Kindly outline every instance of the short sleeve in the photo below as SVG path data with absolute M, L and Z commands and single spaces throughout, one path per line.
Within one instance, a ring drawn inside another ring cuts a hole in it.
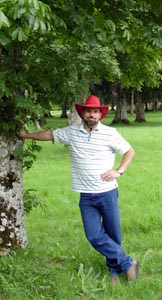
M 70 136 L 70 126 L 68 126 L 66 127 L 54 130 L 53 132 L 54 140 L 58 143 L 69 144 Z
M 127 152 L 131 147 L 131 146 L 127 140 L 124 139 L 126 138 L 123 138 L 119 132 L 115 129 L 114 130 L 114 136 L 111 146 L 114 151 L 120 153 L 118 154 L 123 154 Z

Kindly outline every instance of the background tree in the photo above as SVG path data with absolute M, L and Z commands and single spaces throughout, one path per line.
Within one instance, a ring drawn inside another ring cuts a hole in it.
M 20 159 L 20 153 L 22 153 L 22 141 L 16 138 L 15 134 L 17 125 L 23 120 L 25 120 L 30 116 L 34 119 L 41 111 L 33 95 L 33 90 L 31 84 L 27 81 L 28 65 L 29 58 L 26 51 L 36 31 L 43 32 L 47 31 L 50 27 L 50 9 L 44 4 L 38 1 L 1 1 L 0 20 L 1 33 L 0 38 L 1 49 L 0 56 L 1 63 L 0 84 L 0 166 L 0 230 L 1 234 L 0 243 L 1 254 L 7 254 L 10 248 L 19 247 L 26 247 L 27 240 L 24 222 L 23 190 L 22 185 L 22 163 Z M 39 33 L 38 38 L 41 38 Z M 28 91 L 27 96 L 25 91 Z
M 125 93 L 121 93 L 121 89 L 126 88 L 132 88 L 137 91 L 138 95 L 144 85 L 151 87 L 155 87 L 159 85 L 161 78 L 158 72 L 161 67 L 162 28 L 161 23 L 162 9 L 162 5 L 158 0 L 152 1 L 107 1 L 102 3 L 102 11 L 106 17 L 112 20 L 116 27 L 114 38 L 114 45 L 121 73 L 119 81 L 120 89 L 116 90 L 120 93 L 116 96 L 117 104 L 117 108 L 114 122 L 122 122 L 127 120 L 127 112 L 125 98 Z M 136 120 L 140 121 L 144 120 L 143 111 L 144 113 L 144 104 L 141 97 L 138 97 L 137 105 L 138 107 Z
M 120 59 L 120 66 L 123 71 L 120 80 L 122 86 L 127 87 L 132 87 L 136 92 L 136 121 L 145 121 L 144 112 L 144 102 L 142 96 L 139 92 L 142 91 L 142 87 L 145 85 L 154 88 L 160 84 L 161 77 L 158 72 L 161 65 L 161 56 L 162 34 L 162 29 L 161 25 L 160 18 L 162 11 L 162 5 L 159 6 L 159 10 L 157 10 L 157 1 L 150 1 L 149 3 L 145 1 L 141 3 L 137 2 L 134 2 L 130 12 L 132 16 L 129 16 L 128 22 L 123 24 L 122 28 L 123 32 L 123 36 L 126 37 L 123 44 L 123 50 L 124 59 Z

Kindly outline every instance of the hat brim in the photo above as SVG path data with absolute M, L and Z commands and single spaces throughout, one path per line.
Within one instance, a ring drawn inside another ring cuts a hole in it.
M 100 109 L 101 113 L 101 115 L 100 120 L 104 118 L 105 118 L 109 111 L 109 107 L 107 106 L 97 106 L 89 105 L 75 104 L 75 109 L 76 107 L 77 112 L 82 119 L 83 119 L 82 112 L 84 108 L 95 108 Z

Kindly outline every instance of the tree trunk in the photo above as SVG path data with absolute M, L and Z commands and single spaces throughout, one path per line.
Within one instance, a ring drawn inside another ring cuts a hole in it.
M 0 255 L 7 255 L 11 249 L 16 248 L 25 248 L 27 244 L 27 240 L 25 227 L 24 222 L 24 211 L 23 198 L 22 175 L 22 164 L 21 160 L 17 158 L 18 153 L 21 153 L 23 144 L 21 140 L 14 141 L 12 138 L 0 135 L 0 194 Z
M 61 116 L 59 117 L 64 118 L 68 118 L 67 112 L 67 108 L 68 104 L 66 100 L 62 105 L 61 107 L 62 109 Z
M 155 112 L 157 111 L 158 104 L 158 100 L 155 98 L 153 98 L 152 107 L 152 111 Z
M 122 98 L 121 113 L 121 119 L 123 123 L 129 123 L 127 115 L 127 108 L 128 110 L 127 103 L 126 94 L 124 91 L 122 94 Z
M 134 91 L 132 88 L 131 93 L 131 101 L 130 114 L 133 115 L 134 113 Z
M 124 90 L 119 86 L 116 89 L 116 91 L 113 91 L 113 95 L 116 99 L 116 106 L 117 104 L 115 118 L 113 119 L 112 124 L 121 123 L 129 124 L 129 121 L 127 117 L 127 103 L 126 94 Z
M 138 122 L 145 122 L 144 109 L 144 103 L 142 101 L 142 97 L 140 92 L 138 92 L 136 93 L 137 97 L 136 110 L 136 117 L 135 121 Z
M 70 112 L 68 118 L 68 123 L 69 125 L 73 124 L 77 124 L 81 123 L 81 119 L 76 110 L 75 107 L 74 103 L 71 104 Z
M 36 130 L 40 130 L 41 128 L 39 120 L 37 120 L 34 122 L 35 128 Z

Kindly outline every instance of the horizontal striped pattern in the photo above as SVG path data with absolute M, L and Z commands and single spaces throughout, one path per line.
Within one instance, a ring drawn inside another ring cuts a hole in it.
M 120 135 L 116 129 L 105 125 L 99 122 L 97 128 L 93 130 L 89 134 L 84 128 L 83 123 L 79 124 L 74 124 L 54 131 L 54 137 L 55 141 L 59 143 L 63 143 L 69 145 L 71 153 L 72 181 L 72 188 L 74 191 L 88 193 L 98 193 L 107 191 L 116 188 L 118 185 L 116 180 L 108 181 L 110 182 L 101 180 L 101 174 L 108 170 L 113 168 L 115 160 L 115 153 L 117 152 L 123 154 L 129 150 L 130 144 Z

